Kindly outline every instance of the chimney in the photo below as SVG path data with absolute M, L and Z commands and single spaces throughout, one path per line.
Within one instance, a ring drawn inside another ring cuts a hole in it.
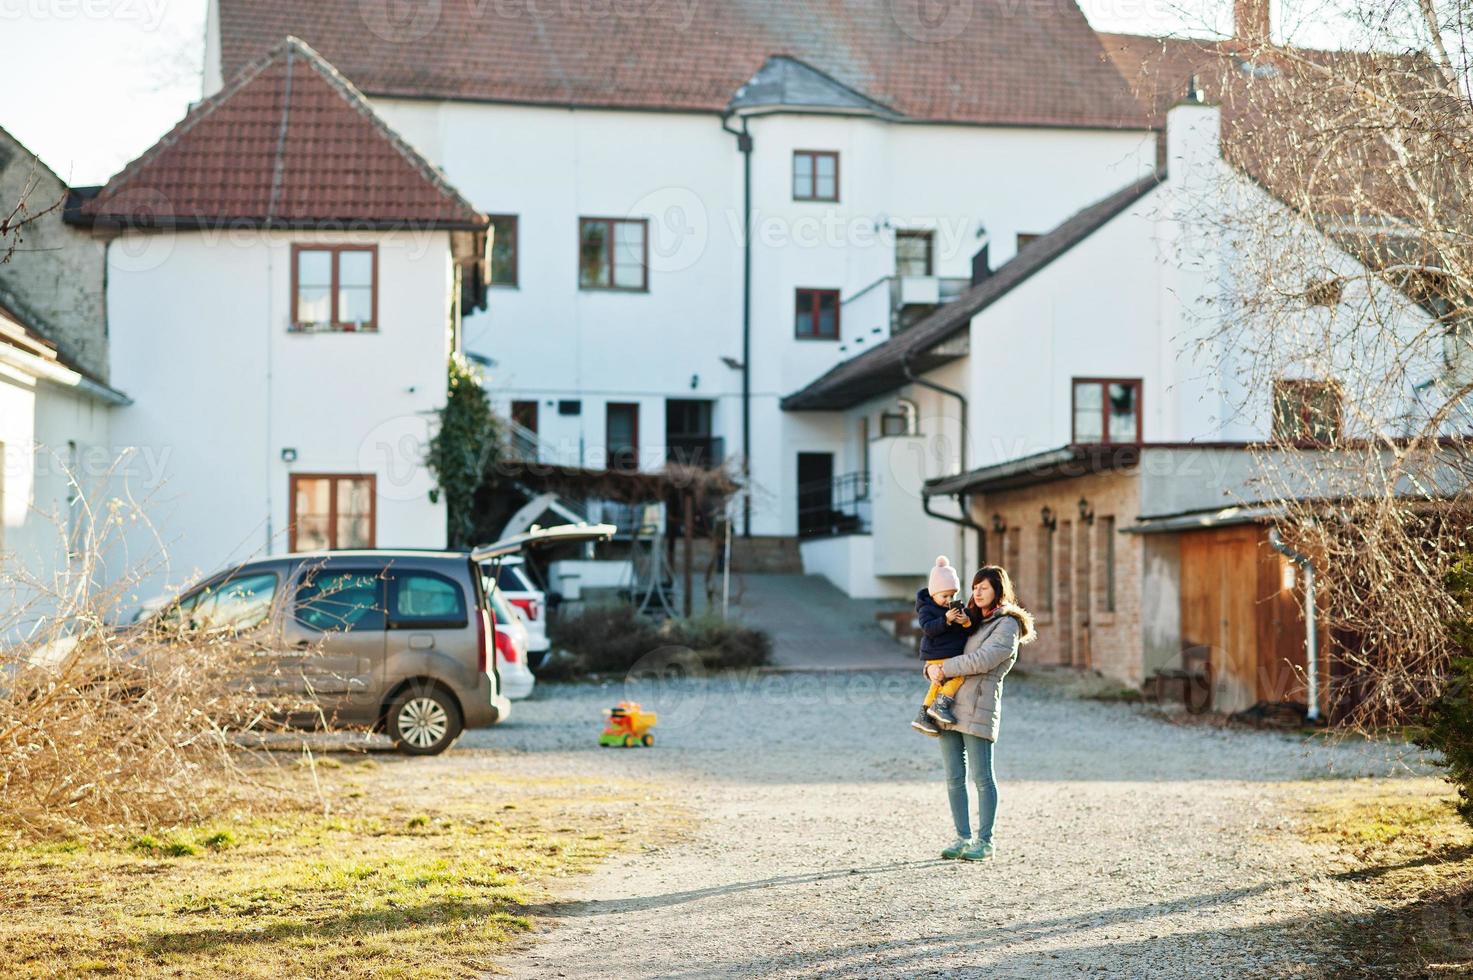
M 989 259 L 989 244 L 984 243 L 979 251 L 975 253 L 972 259 L 971 285 L 975 286 L 991 276 L 992 272 Z
M 1253 47 L 1268 46 L 1271 42 L 1271 0 L 1234 0 L 1233 15 L 1233 30 L 1235 40 L 1246 46 Z
M 1220 136 L 1220 112 L 1217 106 L 1207 102 L 1194 75 L 1183 98 L 1167 111 L 1165 136 L 1167 175 L 1176 188 L 1185 190 L 1189 195 L 1202 186 L 1204 180 L 1210 183 L 1218 172 L 1221 157 Z

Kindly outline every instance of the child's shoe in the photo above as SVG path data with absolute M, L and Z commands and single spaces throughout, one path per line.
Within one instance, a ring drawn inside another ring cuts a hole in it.
M 926 706 L 922 706 L 917 716 L 911 723 L 911 727 L 923 733 L 933 737 L 939 737 L 940 731 L 931 719 Z
M 989 859 L 993 856 L 994 850 L 993 845 L 988 842 L 984 842 L 979 839 L 974 839 L 960 854 L 961 859 L 967 861 L 981 861 Z
M 964 837 L 958 837 L 952 844 L 942 850 L 940 853 L 941 858 L 951 860 L 960 858 L 964 852 L 970 845 L 969 839 Z
M 952 697 L 944 695 L 938 695 L 928 710 L 930 717 L 936 721 L 949 725 L 954 725 L 958 722 L 952 710 L 955 702 Z

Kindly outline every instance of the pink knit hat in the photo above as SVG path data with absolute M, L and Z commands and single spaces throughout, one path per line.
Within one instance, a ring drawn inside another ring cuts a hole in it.
M 931 568 L 928 580 L 928 591 L 933 594 L 947 590 L 960 591 L 960 582 L 958 573 L 945 556 L 938 556 L 935 565 Z

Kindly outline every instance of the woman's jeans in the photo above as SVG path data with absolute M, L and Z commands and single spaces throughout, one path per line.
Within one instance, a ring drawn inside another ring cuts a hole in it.
M 985 843 L 991 844 L 997 805 L 998 795 L 993 766 L 993 742 L 973 735 L 943 729 L 939 737 L 950 807 L 957 835 L 962 838 L 970 838 L 969 802 L 966 784 L 968 770 L 977 788 L 979 801 L 979 817 L 977 838 Z

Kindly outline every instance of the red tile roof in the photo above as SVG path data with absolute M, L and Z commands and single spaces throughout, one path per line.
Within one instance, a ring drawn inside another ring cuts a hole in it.
M 82 215 L 93 220 L 171 226 L 203 226 L 240 222 L 286 226 L 482 228 L 488 220 L 453 189 L 443 175 L 382 122 L 357 90 L 304 42 L 290 37 L 243 70 L 219 93 L 194 107 L 167 135 L 113 178 L 82 209 Z
M 1100 34 L 1104 49 L 1141 103 L 1150 110 L 1152 126 L 1163 128 L 1167 109 L 1184 98 L 1194 75 L 1207 101 L 1221 106 L 1223 157 L 1284 200 L 1315 214 L 1362 212 L 1369 206 L 1387 216 L 1408 211 L 1396 174 L 1404 172 L 1373 131 L 1397 111 L 1417 109 L 1450 95 L 1438 71 L 1426 57 L 1415 53 L 1317 50 L 1250 45 L 1236 39 L 1219 40 Z
M 939 5 L 933 0 L 642 0 L 631 3 L 498 2 L 366 0 L 218 0 L 223 71 L 232 72 L 289 33 L 306 38 L 368 94 L 558 105 L 720 112 L 771 55 L 789 55 L 909 118 L 967 123 L 1144 129 L 1144 113 L 1112 66 L 1074 0 L 977 0 Z

